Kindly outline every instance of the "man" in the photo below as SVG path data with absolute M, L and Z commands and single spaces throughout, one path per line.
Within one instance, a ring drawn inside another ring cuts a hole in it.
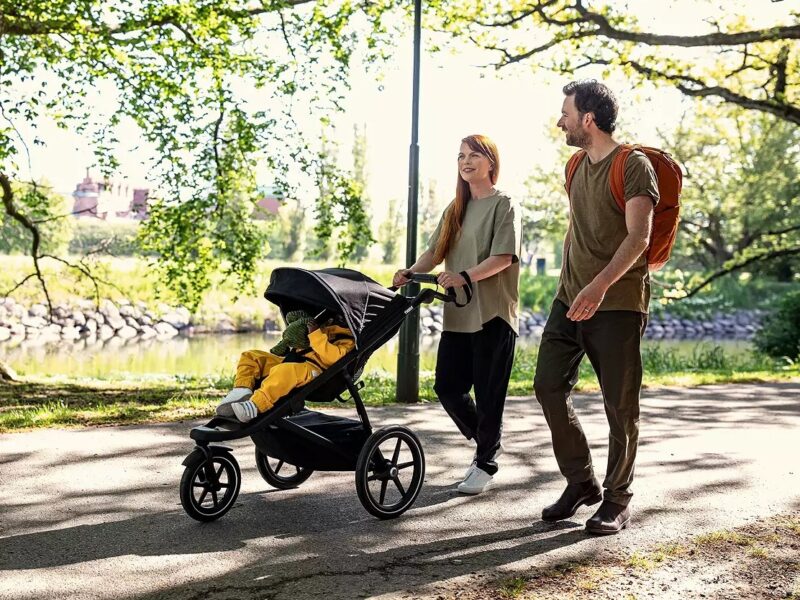
M 639 398 L 642 375 L 640 341 L 646 326 L 650 288 L 645 252 L 649 243 L 654 206 L 659 199 L 656 175 L 647 157 L 640 152 L 632 152 L 625 164 L 624 181 L 625 211 L 619 209 L 610 189 L 610 167 L 621 147 L 612 137 L 619 107 L 612 92 L 604 85 L 593 80 L 570 83 L 562 89 L 565 95 L 558 126 L 566 133 L 566 144 L 585 150 L 569 185 L 570 218 L 565 241 L 560 281 L 541 342 L 534 381 L 535 393 L 550 428 L 556 460 L 568 483 L 560 498 L 541 512 L 544 520 L 555 521 L 572 517 L 580 506 L 603 502 L 586 524 L 588 533 L 615 534 L 629 525 L 631 488 L 638 440 Z M 589 446 L 573 408 L 570 394 L 578 378 L 578 369 L 584 354 L 588 356 L 600 383 L 610 429 L 608 466 L 602 490 L 595 476 Z

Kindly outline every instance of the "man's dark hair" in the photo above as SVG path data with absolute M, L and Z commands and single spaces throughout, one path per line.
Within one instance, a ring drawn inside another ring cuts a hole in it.
M 571 82 L 562 88 L 565 96 L 575 96 L 575 104 L 577 109 L 582 115 L 590 112 L 594 113 L 594 121 L 599 129 L 609 134 L 614 133 L 618 111 L 618 103 L 613 93 L 607 86 L 592 79 Z

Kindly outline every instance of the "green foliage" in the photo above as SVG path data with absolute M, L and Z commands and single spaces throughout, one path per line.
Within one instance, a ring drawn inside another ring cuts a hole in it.
M 141 234 L 142 247 L 155 255 L 162 283 L 189 305 L 194 307 L 217 271 L 245 288 L 256 261 L 265 253 L 264 237 L 248 216 L 255 198 L 254 173 L 260 165 L 267 167 L 282 188 L 289 190 L 317 174 L 318 137 L 300 129 L 296 122 L 297 106 L 311 107 L 322 121 L 341 106 L 352 58 L 359 53 L 369 61 L 380 59 L 393 36 L 383 21 L 395 4 L 386 0 L 367 3 L 339 2 L 193 2 L 69 0 L 0 1 L 0 89 L 0 110 L 5 118 L 0 130 L 0 172 L 18 180 L 26 145 L 44 143 L 37 137 L 18 139 L 19 132 L 48 123 L 77 132 L 90 142 L 103 175 L 111 175 L 117 167 L 117 127 L 124 119 L 139 127 L 142 141 L 156 150 L 149 174 L 157 196 L 151 200 L 151 215 Z M 351 203 L 360 194 L 340 173 L 328 173 L 334 198 L 322 202 L 341 209 L 343 228 L 337 249 L 346 254 L 369 239 L 367 217 Z M 107 115 L 97 111 L 92 103 L 99 86 L 117 101 Z
M 107 222 L 99 219 L 89 218 L 75 219 L 72 239 L 69 244 L 69 253 L 83 255 L 91 253 L 104 255 L 123 256 L 133 256 L 140 255 L 141 251 L 137 237 L 139 223 L 135 221 L 131 222 Z
M 777 309 L 766 318 L 761 329 L 757 334 L 755 340 L 756 347 L 761 351 L 773 357 L 785 357 L 793 361 L 800 359 L 800 291 L 795 291 L 784 296 L 778 304 Z
M 693 288 L 704 277 L 704 273 L 688 273 L 676 269 L 659 272 L 652 278 L 652 289 L 651 314 L 658 315 L 666 310 L 674 316 L 696 320 L 711 318 L 718 313 L 729 313 L 736 310 L 747 309 L 771 310 L 784 294 L 794 290 L 800 290 L 800 282 L 787 283 L 771 280 L 764 277 L 754 277 L 747 273 L 733 273 L 715 280 L 696 295 L 682 298 L 684 290 Z
M 357 179 L 341 172 L 336 167 L 335 153 L 323 139 L 323 147 L 316 165 L 316 176 L 320 195 L 315 206 L 316 220 L 314 232 L 319 239 L 313 251 L 318 258 L 326 258 L 329 240 L 335 240 L 336 257 L 341 265 L 354 260 L 360 248 L 367 248 L 376 241 L 372 238 L 369 216 L 364 202 L 365 192 L 364 184 Z
M 550 307 L 555 297 L 559 278 L 556 276 L 537 275 L 529 269 L 521 269 L 519 286 L 520 294 L 520 303 L 521 307 L 537 312 L 549 312 Z
M 679 235 L 670 266 L 687 269 L 720 270 L 752 260 L 753 268 L 764 270 L 774 261 L 783 261 L 784 268 L 791 267 L 783 257 L 785 252 L 800 252 L 800 128 L 767 115 L 753 114 L 741 109 L 697 103 L 694 115 L 684 121 L 665 143 L 686 170 Z
M 66 198 L 54 192 L 46 183 L 34 184 L 12 184 L 14 203 L 18 210 L 39 226 L 41 237 L 40 253 L 59 254 L 65 252 L 73 234 L 73 218 L 70 214 L 71 202 Z M 31 233 L 18 222 L 3 212 L 0 216 L 0 253 L 8 254 L 21 253 L 30 254 L 33 240 Z
M 498 68 L 523 62 L 536 69 L 543 68 L 580 78 L 586 65 L 596 65 L 604 69 L 604 75 L 613 70 L 626 76 L 635 88 L 653 80 L 672 85 L 688 96 L 720 98 L 749 110 L 772 114 L 797 126 L 800 122 L 800 45 L 796 44 L 798 16 L 795 3 L 772 3 L 770 14 L 759 13 L 759 27 L 742 15 L 757 14 L 750 0 L 729 0 L 723 14 L 714 2 L 694 2 L 692 10 L 673 22 L 686 24 L 686 29 L 653 26 L 648 3 L 606 2 L 575 2 L 571 0 L 552 0 L 537 2 L 509 2 L 492 12 L 484 3 L 471 0 L 431 0 L 425 3 L 431 28 L 452 34 L 454 47 L 463 46 L 464 40 L 491 53 Z
M 398 203 L 396 199 L 391 199 L 389 203 L 387 216 L 384 222 L 379 226 L 378 240 L 380 244 L 382 252 L 382 259 L 384 264 L 394 265 L 398 264 L 401 229 L 401 215 L 398 209 Z
M 568 227 L 569 205 L 564 186 L 564 167 L 572 154 L 577 149 L 564 145 L 563 136 L 557 137 L 548 131 L 551 142 L 558 145 L 559 151 L 555 161 L 536 170 L 526 181 L 526 195 L 522 198 L 523 235 L 523 245 L 532 251 L 546 243 L 562 245 Z

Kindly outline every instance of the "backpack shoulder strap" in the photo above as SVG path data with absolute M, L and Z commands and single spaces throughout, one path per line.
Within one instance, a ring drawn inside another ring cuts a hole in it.
M 619 209 L 624 213 L 625 211 L 625 200 L 624 196 L 625 180 L 625 171 L 627 160 L 631 153 L 635 150 L 639 149 L 639 145 L 621 144 L 622 148 L 615 157 L 610 168 L 609 180 L 612 193 Z
M 585 150 L 580 149 L 569 158 L 566 168 L 566 176 L 565 187 L 568 197 L 571 184 L 578 167 L 586 154 Z

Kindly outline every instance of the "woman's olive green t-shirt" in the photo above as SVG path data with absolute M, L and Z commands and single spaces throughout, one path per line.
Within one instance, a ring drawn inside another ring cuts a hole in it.
M 445 270 L 458 273 L 476 266 L 492 255 L 513 255 L 512 264 L 493 276 L 473 283 L 473 299 L 467 306 L 459 308 L 452 303 L 445 304 L 443 331 L 472 333 L 481 330 L 484 324 L 497 317 L 503 318 L 517 334 L 519 325 L 518 307 L 519 303 L 519 257 L 521 250 L 521 212 L 507 194 L 497 191 L 493 195 L 479 199 L 470 199 L 467 203 L 460 235 L 445 256 Z M 449 205 L 445 210 L 436 229 L 429 240 L 428 249 L 434 252 Z M 457 289 L 457 295 L 460 302 L 465 300 L 463 291 Z

